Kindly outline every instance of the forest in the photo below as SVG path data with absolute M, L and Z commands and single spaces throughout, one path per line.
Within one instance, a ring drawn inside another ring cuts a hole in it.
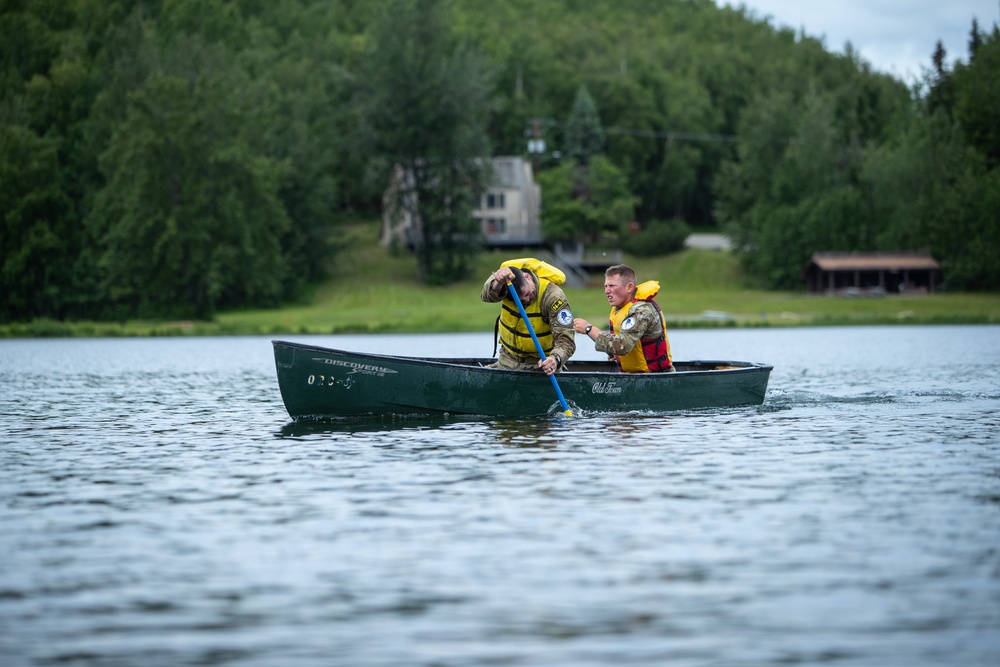
M 799 289 L 801 269 L 814 251 L 927 250 L 941 262 L 948 290 L 1000 290 L 1000 27 L 981 28 L 971 16 L 967 54 L 947 54 L 939 43 L 928 45 L 924 77 L 912 85 L 875 70 L 850 47 L 835 54 L 818 38 L 776 26 L 745 8 L 719 7 L 710 0 L 65 0 L 0 0 L 0 322 L 51 319 L 210 318 L 220 310 L 279 306 L 320 281 L 337 258 L 339 229 L 418 202 L 424 240 L 417 248 L 419 281 L 440 285 L 463 277 L 480 244 L 472 211 L 490 177 L 485 157 L 517 154 L 537 161 L 543 192 L 542 226 L 548 238 L 612 239 L 648 247 L 686 227 L 717 228 L 733 237 L 747 275 L 770 289 Z M 396 196 L 383 199 L 392 171 L 401 166 L 414 176 Z M 528 155 L 529 138 L 541 136 L 546 151 Z

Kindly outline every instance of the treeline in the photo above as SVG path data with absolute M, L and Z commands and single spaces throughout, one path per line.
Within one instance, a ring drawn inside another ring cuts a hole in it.
M 428 242 L 420 250 L 421 278 L 436 283 L 461 277 L 474 246 L 455 242 L 471 234 L 464 217 L 487 175 L 476 169 L 484 155 L 527 155 L 527 134 L 536 127 L 547 143 L 540 166 L 553 174 L 566 167 L 574 105 L 586 90 L 601 125 L 600 174 L 628 188 L 612 217 L 586 214 L 598 185 L 543 194 L 544 210 L 571 210 L 598 224 L 587 232 L 623 233 L 635 219 L 648 231 L 674 221 L 725 228 L 739 241 L 749 271 L 773 287 L 792 287 L 812 250 L 928 249 L 945 263 L 948 283 L 958 289 L 1000 288 L 1000 177 L 996 169 L 1000 148 L 1000 38 L 973 25 L 965 64 L 930 46 L 928 76 L 912 90 L 891 76 L 875 73 L 855 53 L 831 54 L 816 40 L 775 26 L 744 10 L 717 7 L 710 0 L 514 1 L 437 0 L 0 0 L 0 321 L 51 318 L 209 317 L 219 309 L 278 305 L 320 278 L 336 258 L 338 227 L 353 218 L 378 216 L 393 164 L 410 167 Z
M 1000 31 L 982 35 L 975 20 L 970 33 L 968 62 L 948 67 L 940 41 L 932 57 L 933 66 L 900 113 L 887 113 L 878 95 L 862 80 L 857 80 L 841 94 L 816 88 L 796 97 L 783 90 L 766 91 L 748 103 L 739 121 L 737 155 L 724 163 L 715 180 L 717 220 L 731 230 L 743 253 L 747 269 L 771 287 L 795 287 L 809 254 L 818 250 L 876 251 L 927 250 L 941 261 L 948 288 L 963 290 L 995 290 L 1000 288 L 1000 131 Z

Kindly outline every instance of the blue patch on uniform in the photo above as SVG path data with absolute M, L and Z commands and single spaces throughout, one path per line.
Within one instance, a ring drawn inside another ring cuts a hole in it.
M 558 313 L 556 318 L 558 323 L 563 326 L 571 326 L 573 322 L 573 318 L 571 313 L 569 309 L 563 309 Z
M 621 329 L 623 331 L 628 331 L 632 329 L 636 326 L 637 322 L 635 316 L 629 316 L 622 322 Z

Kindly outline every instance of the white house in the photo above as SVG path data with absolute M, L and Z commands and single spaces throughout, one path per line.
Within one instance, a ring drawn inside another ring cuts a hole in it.
M 541 188 L 535 183 L 531 162 L 515 156 L 500 156 L 492 158 L 494 181 L 483 195 L 479 208 L 472 215 L 481 222 L 481 231 L 489 247 L 539 245 L 542 241 L 540 213 L 541 203 Z M 396 242 L 413 246 L 415 228 L 412 217 L 408 211 L 402 211 L 394 216 L 389 206 L 383 206 L 383 223 L 381 243 L 387 245 Z M 387 201 L 390 192 L 397 187 L 404 176 L 401 169 L 396 169 L 383 201 Z

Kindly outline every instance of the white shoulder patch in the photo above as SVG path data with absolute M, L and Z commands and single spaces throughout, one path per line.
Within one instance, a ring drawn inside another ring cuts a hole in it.
M 635 316 L 629 316 L 622 322 L 621 329 L 623 331 L 628 331 L 632 329 L 636 326 L 637 322 Z
M 571 326 L 573 323 L 573 317 L 569 309 L 564 308 L 558 312 L 556 319 L 559 324 L 563 326 Z

